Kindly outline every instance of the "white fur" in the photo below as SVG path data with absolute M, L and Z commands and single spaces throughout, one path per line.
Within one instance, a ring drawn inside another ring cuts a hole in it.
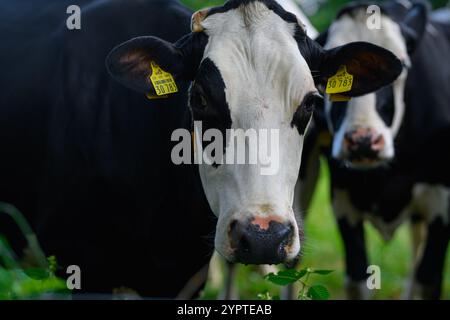
M 423 183 L 419 183 L 413 186 L 413 201 L 410 206 L 410 210 L 414 210 L 425 218 L 425 221 L 429 223 L 433 222 L 436 218 L 441 217 L 444 223 L 448 225 L 450 223 L 449 219 L 450 211 L 450 189 L 440 185 L 432 185 Z
M 383 135 L 386 142 L 386 145 L 379 155 L 379 159 L 390 159 L 394 157 L 394 148 L 392 132 L 385 124 L 377 112 L 375 104 L 375 94 L 369 94 L 349 101 L 348 103 L 346 116 L 340 128 L 335 134 L 332 146 L 332 155 L 334 158 L 341 159 L 346 156 L 346 150 L 342 148 L 345 133 L 352 130 L 355 130 L 359 127 L 367 128 L 370 127 L 375 129 L 377 133 Z
M 383 219 L 380 216 L 376 215 L 372 212 L 363 212 L 354 207 L 351 201 L 348 191 L 339 189 L 334 189 L 333 206 L 333 210 L 337 218 L 345 217 L 352 226 L 356 226 L 356 224 L 366 219 L 368 221 L 376 228 L 385 241 L 389 241 L 393 236 L 398 227 L 413 213 L 409 208 L 409 206 L 405 206 L 404 210 L 400 211 L 397 218 L 389 223 L 385 223 Z
M 303 140 L 296 128 L 290 125 L 295 111 L 301 103 L 306 93 L 316 91 L 309 67 L 299 51 L 293 36 L 294 26 L 286 22 L 261 3 L 255 2 L 246 6 L 223 13 L 214 14 L 206 18 L 201 24 L 210 38 L 203 57 L 212 59 L 220 71 L 226 86 L 226 98 L 232 118 L 232 129 L 279 129 L 280 137 L 279 170 L 277 174 L 270 176 L 261 176 L 259 165 L 223 165 L 217 168 L 206 165 L 199 165 L 200 174 L 207 198 L 213 211 L 219 218 L 215 242 L 216 248 L 225 258 L 230 258 L 231 252 L 227 231 L 230 221 L 236 219 L 242 221 L 251 216 L 275 215 L 295 225 L 295 236 L 288 255 L 288 260 L 293 259 L 298 255 L 300 248 L 297 225 L 292 207 L 293 203 L 293 193 L 299 170 Z
M 348 192 L 340 189 L 334 189 L 333 207 L 335 214 L 338 218 L 342 217 L 346 217 L 351 225 L 355 225 L 362 219 L 367 219 L 381 234 L 385 241 L 390 240 L 399 226 L 414 214 L 418 214 L 423 217 L 427 223 L 431 223 L 440 216 L 445 224 L 449 224 L 450 204 L 450 189 L 440 185 L 432 185 L 421 183 L 414 185 L 412 192 L 412 199 L 398 214 L 397 218 L 389 223 L 385 223 L 380 217 L 371 212 L 363 212 L 357 209 L 352 204 Z

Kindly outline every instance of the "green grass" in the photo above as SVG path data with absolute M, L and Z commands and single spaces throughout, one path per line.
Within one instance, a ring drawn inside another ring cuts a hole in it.
M 194 10 L 196 10 L 212 6 L 215 6 L 223 4 L 226 1 L 220 0 L 181 0 L 182 4 L 183 3 Z
M 11 248 L 7 240 L 0 233 L 0 300 L 33 299 L 38 299 L 47 294 L 57 293 L 66 294 L 70 293 L 67 289 L 65 281 L 55 276 L 55 273 L 58 267 L 55 257 L 46 258 L 33 231 L 24 217 L 14 206 L 0 202 L 0 215 L 5 214 L 10 216 L 22 232 L 28 244 L 27 249 L 24 259 L 19 260 L 16 253 Z

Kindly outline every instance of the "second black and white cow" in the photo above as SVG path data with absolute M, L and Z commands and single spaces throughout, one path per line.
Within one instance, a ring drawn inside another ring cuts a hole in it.
M 377 228 L 386 240 L 390 239 L 399 225 L 410 218 L 416 223 L 425 222 L 427 227 L 427 236 L 421 241 L 416 240 L 415 254 L 417 263 L 406 297 L 439 298 L 441 291 L 441 284 L 446 252 L 450 234 L 450 189 L 448 189 L 449 163 L 442 159 L 449 159 L 448 141 L 450 130 L 450 64 L 447 58 L 450 54 L 449 21 L 441 16 L 440 21 L 435 20 L 424 4 L 405 1 L 392 1 L 381 5 L 380 28 L 368 29 L 367 3 L 352 4 L 342 9 L 326 34 L 325 47 L 329 49 L 354 41 L 367 41 L 390 50 L 401 59 L 404 67 L 401 75 L 392 85 L 382 88 L 374 93 L 353 99 L 347 102 L 325 102 L 325 118 L 327 126 L 333 137 L 328 153 L 331 172 L 333 205 L 345 246 L 349 296 L 355 298 L 366 298 L 366 284 L 368 261 L 365 247 L 363 222 L 367 219 Z
M 125 86 L 143 93 L 154 95 L 160 93 L 152 79 L 154 69 L 150 66 L 155 63 L 177 81 L 192 81 L 190 92 L 190 108 L 193 120 L 202 122 L 202 129 L 196 128 L 195 137 L 203 136 L 206 129 L 214 129 L 217 136 L 205 140 L 219 140 L 225 137 L 227 130 L 277 130 L 279 134 L 277 158 L 280 164 L 279 169 L 272 174 L 261 174 L 262 164 L 239 164 L 225 163 L 220 159 L 199 165 L 200 175 L 207 200 L 218 219 L 215 241 L 215 248 L 229 261 L 256 264 L 294 263 L 300 252 L 302 228 L 300 216 L 292 211 L 294 189 L 299 170 L 304 135 L 311 118 L 315 102 L 319 95 L 317 87 L 322 85 L 344 65 L 354 76 L 354 84 L 348 95 L 357 96 L 376 90 L 396 79 L 401 71 L 401 63 L 391 52 L 374 45 L 362 42 L 348 44 L 331 50 L 325 50 L 309 38 L 296 16 L 285 11 L 275 0 L 230 0 L 222 6 L 200 11 L 193 16 L 192 32 L 173 44 L 152 36 L 135 38 L 113 49 L 107 59 L 108 69 L 113 77 Z M 236 145 L 225 138 L 222 143 L 225 155 L 238 153 Z M 197 146 L 209 146 L 203 140 Z

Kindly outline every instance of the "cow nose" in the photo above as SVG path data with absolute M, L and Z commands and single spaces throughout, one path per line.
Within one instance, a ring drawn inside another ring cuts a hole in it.
M 234 250 L 235 258 L 238 262 L 246 264 L 277 264 L 282 263 L 286 259 L 287 253 L 285 247 L 289 245 L 292 241 L 294 229 L 291 223 L 284 223 L 268 218 L 255 218 L 249 222 L 242 222 L 235 220 L 230 225 L 229 233 L 232 249 Z
M 374 159 L 378 158 L 379 152 L 384 148 L 385 142 L 384 137 L 381 135 L 376 133 L 376 131 L 370 128 L 359 128 L 345 133 L 344 139 L 344 143 L 349 153 L 350 159 Z

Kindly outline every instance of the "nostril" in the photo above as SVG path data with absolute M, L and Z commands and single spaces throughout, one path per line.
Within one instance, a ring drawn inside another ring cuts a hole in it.
M 344 135 L 344 139 L 347 143 L 352 144 L 354 141 L 353 136 L 353 132 L 346 132 Z
M 229 225 L 229 233 L 232 233 L 234 229 L 235 229 L 238 222 L 237 220 L 232 220 Z
M 248 231 L 248 227 L 242 223 L 234 219 L 229 226 L 229 236 L 231 248 L 238 251 L 243 254 L 247 254 L 251 251 L 253 246 L 252 241 L 251 235 Z
M 380 136 L 375 137 L 373 141 L 372 142 L 372 149 L 376 151 L 379 151 L 383 149 L 385 145 L 385 141 L 383 136 L 382 135 L 378 135 Z
M 237 219 L 230 222 L 228 230 L 228 234 L 230 239 L 232 249 L 233 248 L 237 248 L 242 236 L 242 228 L 239 228 Z
M 279 246 L 279 250 L 281 250 L 281 252 L 284 252 L 285 248 L 285 246 L 289 245 L 292 241 L 292 238 L 294 234 L 294 229 L 292 225 L 290 224 L 288 225 L 284 225 L 284 229 L 279 233 L 279 242 L 280 242 Z
M 289 225 L 281 224 L 275 235 L 277 239 L 284 239 L 288 238 L 288 237 L 292 232 L 292 227 L 289 223 Z
M 242 252 L 246 254 L 247 253 L 249 253 L 251 248 L 251 244 L 248 238 L 244 235 L 240 238 L 239 243 L 239 247 Z
M 359 144 L 359 136 L 356 135 L 356 131 L 351 131 L 344 134 L 344 146 L 352 150 L 358 148 Z

